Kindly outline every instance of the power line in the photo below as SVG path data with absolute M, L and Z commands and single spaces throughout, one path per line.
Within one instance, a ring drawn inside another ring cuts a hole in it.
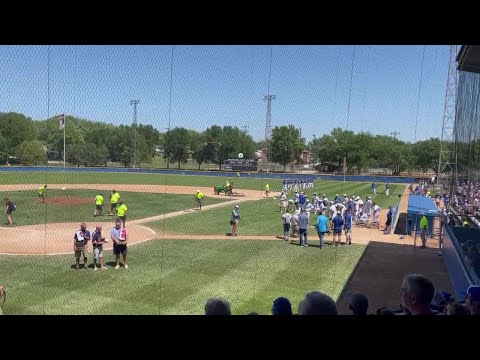
M 346 126 L 346 130 L 350 129 L 349 128 L 350 109 L 351 103 L 351 97 L 353 78 L 353 74 L 354 66 L 355 54 L 356 46 L 355 44 L 353 48 L 352 59 L 351 69 L 350 86 L 349 92 L 348 109 Z
M 423 77 L 424 63 L 426 46 L 425 44 L 423 48 L 422 58 L 421 69 L 418 94 L 417 103 L 416 116 L 415 123 L 414 140 L 416 143 L 417 135 L 417 130 L 418 118 L 420 101 L 421 95 L 422 81 Z

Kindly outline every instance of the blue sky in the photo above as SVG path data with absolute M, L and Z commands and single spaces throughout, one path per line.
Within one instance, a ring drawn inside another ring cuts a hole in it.
M 263 96 L 267 94 L 270 57 L 272 49 L 272 64 L 270 93 L 277 96 L 272 102 L 272 126 L 293 124 L 302 129 L 302 135 L 308 140 L 330 132 L 334 127 L 346 128 L 348 115 L 350 86 L 351 90 L 349 129 L 387 135 L 394 131 L 399 132 L 398 138 L 408 141 L 415 141 L 415 123 L 417 122 L 417 140 L 440 136 L 448 66 L 449 46 L 355 46 L 353 77 L 351 72 L 353 46 L 225 46 L 173 46 L 172 100 L 170 118 L 171 127 L 181 126 L 201 131 L 214 124 L 225 125 L 248 126 L 248 131 L 256 140 L 263 139 L 266 107 Z M 168 126 L 172 46 L 56 46 L 45 46 L 0 46 L 0 112 L 18 111 L 36 120 L 63 113 L 91 120 L 99 120 L 115 124 L 130 124 L 134 113 L 129 100 L 139 98 L 138 123 L 151 124 L 163 133 Z M 420 76 L 422 72 L 422 55 L 425 50 L 421 89 L 419 98 Z

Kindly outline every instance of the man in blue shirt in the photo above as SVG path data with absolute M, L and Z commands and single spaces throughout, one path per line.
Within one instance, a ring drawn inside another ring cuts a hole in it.
M 444 205 L 448 210 L 449 202 L 449 196 L 448 194 L 444 194 Z
M 387 220 L 385 226 L 386 224 L 386 227 L 384 231 L 384 234 L 389 234 L 390 232 L 391 225 L 393 216 L 393 206 L 389 206 L 389 210 L 387 214 Z
M 319 211 L 316 222 L 316 229 L 319 237 L 320 243 L 320 249 L 322 249 L 324 245 L 324 236 L 327 231 L 327 225 L 328 221 L 327 217 L 323 215 L 322 211 Z
M 345 215 L 345 222 L 344 227 L 346 239 L 347 244 L 350 245 L 351 245 L 351 237 L 352 221 L 352 217 L 350 212 L 348 210 Z
M 341 216 L 342 215 L 339 211 L 335 217 L 334 217 L 332 221 L 333 233 L 333 245 L 338 246 L 341 242 L 341 238 L 342 228 L 344 224 L 344 222 Z M 337 238 L 337 243 L 335 242 L 336 240 Z
M 305 209 L 306 202 L 306 198 L 304 192 L 301 192 L 299 196 L 299 205 L 300 209 Z
M 373 194 L 376 194 L 375 182 L 372 182 L 371 187 Z

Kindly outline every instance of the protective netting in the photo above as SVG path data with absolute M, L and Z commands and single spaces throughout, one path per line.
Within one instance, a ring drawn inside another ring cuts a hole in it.
M 457 170 L 459 178 L 465 178 L 477 182 L 480 178 L 480 82 L 480 74 L 468 72 L 460 72 L 457 94 L 457 105 L 455 125 L 455 136 L 457 159 Z

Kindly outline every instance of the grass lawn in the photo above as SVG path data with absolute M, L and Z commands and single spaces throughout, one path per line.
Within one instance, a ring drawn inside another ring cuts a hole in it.
M 224 234 L 230 231 L 231 227 L 229 224 L 232 206 L 227 204 L 223 207 L 220 207 L 203 211 L 201 213 L 187 213 L 183 215 L 152 222 L 146 224 L 146 226 L 162 231 L 164 228 L 166 232 L 173 233 L 198 234 L 202 235 L 215 234 Z M 240 208 L 241 220 L 239 224 L 239 235 L 269 235 L 271 236 L 282 235 L 282 229 L 281 216 L 278 205 L 279 201 L 270 198 L 264 200 L 244 202 L 240 204 Z M 330 182 L 324 186 L 317 188 L 317 192 L 326 194 L 329 199 L 333 199 L 337 192 L 342 198 L 344 191 L 348 194 L 363 196 L 368 193 L 369 185 L 362 183 L 336 183 Z M 390 189 L 391 195 L 388 197 L 383 193 L 371 197 L 382 209 L 387 209 L 390 204 L 395 205 L 398 198 L 396 194 L 403 192 L 404 185 L 392 185 Z M 316 221 L 312 213 L 310 220 L 312 224 Z M 311 198 L 312 191 L 307 191 L 307 195 Z M 293 195 L 290 193 L 289 198 Z
M 250 189 L 263 191 L 266 182 L 269 183 L 271 191 L 280 191 L 282 187 L 282 179 L 234 177 L 178 175 L 152 174 L 130 173 L 85 173 L 53 172 L 0 172 L 0 185 L 15 184 L 71 184 L 75 183 L 96 184 L 135 184 L 158 185 L 193 186 L 211 187 L 212 189 L 216 185 L 222 185 L 228 179 L 234 184 L 234 188 L 241 189 Z M 369 183 L 329 181 L 321 181 L 315 180 L 315 188 L 306 190 L 309 195 L 314 191 L 321 194 L 326 193 L 329 197 L 334 196 L 337 192 L 341 197 L 345 192 L 348 195 L 357 195 L 363 197 L 371 192 Z M 401 194 L 406 185 L 391 184 L 390 189 L 391 195 L 399 191 Z M 377 181 L 377 193 L 384 193 L 384 184 Z
M 91 203 L 74 205 L 65 205 L 53 203 L 49 204 L 36 203 L 37 199 L 37 194 L 35 188 L 31 191 L 17 191 L 5 192 L 1 194 L 1 199 L 5 196 L 11 197 L 17 206 L 17 210 L 13 214 L 15 226 L 43 223 L 58 222 L 71 222 L 86 221 L 93 218 L 93 212 L 95 208 L 94 198 L 98 192 L 94 190 L 58 190 L 54 189 L 48 190 L 48 198 L 59 197 L 72 196 L 91 199 Z M 191 208 L 195 206 L 193 195 L 164 194 L 160 193 L 120 192 L 121 198 L 125 203 L 127 207 L 127 219 L 131 220 L 153 216 Z M 202 204 L 206 205 L 228 201 L 217 197 L 205 197 Z M 109 192 L 103 191 L 98 191 L 104 195 L 105 204 L 103 213 L 106 214 L 110 209 L 110 205 L 108 197 Z M 97 217 L 98 220 L 104 217 Z
M 126 173 L 87 173 L 53 172 L 0 172 L 0 185 L 17 184 L 76 184 L 80 183 L 89 184 L 134 184 L 157 185 L 190 186 L 203 186 L 212 188 L 216 185 L 223 185 L 227 179 L 234 183 L 234 188 L 263 190 L 265 183 L 263 179 L 253 178 L 210 176 L 174 175 L 158 174 Z M 267 179 L 272 191 L 281 190 L 282 184 L 282 179 Z
M 202 314 L 206 300 L 211 297 L 221 296 L 229 300 L 234 314 L 245 314 L 254 310 L 262 314 L 269 314 L 272 302 L 277 296 L 285 296 L 289 298 L 296 313 L 298 303 L 307 291 L 318 290 L 324 292 L 337 299 L 365 248 L 361 245 L 344 246 L 337 248 L 327 246 L 323 251 L 315 247 L 303 248 L 281 241 L 238 241 L 232 239 L 224 241 L 173 240 L 155 241 L 129 247 L 129 269 L 100 271 L 95 272 L 91 269 L 75 271 L 71 267 L 73 263 L 73 256 L 0 256 L 0 271 L 2 283 L 6 285 L 8 296 L 3 310 L 4 314 Z M 114 258 L 111 251 L 106 251 L 104 257 L 110 267 Z

